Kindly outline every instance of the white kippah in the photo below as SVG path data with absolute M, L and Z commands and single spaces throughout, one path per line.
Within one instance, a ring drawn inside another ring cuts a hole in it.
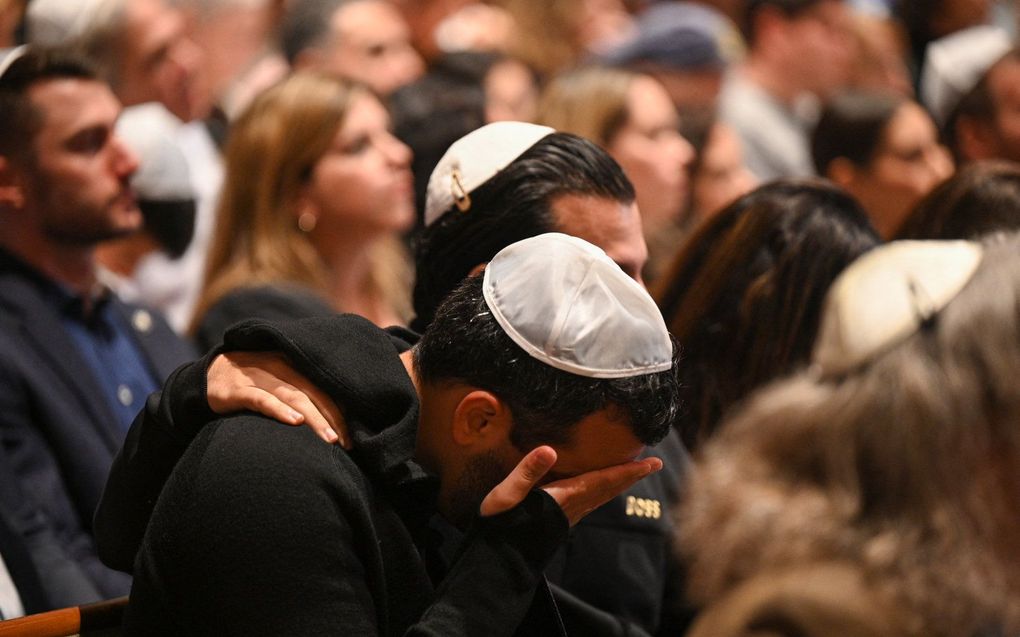
M 159 103 L 148 103 L 125 108 L 117 122 L 116 131 L 119 137 L 139 158 L 139 168 L 133 176 L 131 182 L 140 199 L 156 201 L 167 201 L 195 199 L 195 193 L 186 158 L 175 142 L 181 125 L 180 121 Z
M 26 39 L 30 44 L 48 46 L 72 45 L 95 25 L 108 23 L 112 18 L 115 11 L 122 10 L 126 3 L 125 0 L 32 0 L 28 4 L 25 17 L 26 27 Z
M 552 128 L 523 122 L 502 121 L 486 125 L 468 134 L 454 142 L 440 160 L 431 175 L 428 183 L 424 218 L 425 226 L 431 225 L 455 205 L 464 212 L 470 207 L 470 193 L 493 177 L 544 137 L 556 131 Z
M 821 323 L 813 354 L 813 366 L 824 376 L 844 373 L 868 361 L 909 336 L 950 302 L 970 280 L 981 261 L 983 250 L 980 244 L 966 241 L 897 241 L 875 248 L 850 265 L 835 281 L 827 294 Z
M 928 44 L 920 81 L 921 102 L 928 108 L 939 127 L 944 126 L 953 110 L 964 96 L 973 89 L 990 68 L 1011 49 L 1012 43 L 1008 34 L 999 27 L 983 25 L 959 31 Z
M 660 312 L 646 290 L 623 272 L 602 250 L 578 238 L 557 233 L 546 233 L 514 243 L 497 253 L 484 269 L 483 293 L 486 303 L 496 320 L 513 341 L 532 357 L 560 370 L 591 378 L 623 378 L 669 370 L 672 364 L 672 342 Z

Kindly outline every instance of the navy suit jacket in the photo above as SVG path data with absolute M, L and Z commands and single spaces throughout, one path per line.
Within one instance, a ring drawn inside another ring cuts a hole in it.
M 70 605 L 128 594 L 130 577 L 103 566 L 97 558 L 92 533 L 92 517 L 104 487 L 112 460 L 125 438 L 93 372 L 62 325 L 61 318 L 45 298 L 37 279 L 40 275 L 6 253 L 0 252 L 0 462 L 9 465 L 1 471 L 15 477 L 16 484 L 0 489 L 0 507 L 26 539 L 45 587 L 56 605 Z M 114 307 L 126 317 L 139 348 L 161 383 L 177 366 L 196 357 L 193 348 L 177 336 L 158 314 L 113 300 Z

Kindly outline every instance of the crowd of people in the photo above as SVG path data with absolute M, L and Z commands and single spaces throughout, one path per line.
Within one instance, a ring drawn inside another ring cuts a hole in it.
M 0 0 L 0 620 L 129 595 L 121 630 L 129 635 L 815 635 L 995 637 L 1020 634 L 1020 391 L 1020 50 L 1013 4 L 974 0 Z

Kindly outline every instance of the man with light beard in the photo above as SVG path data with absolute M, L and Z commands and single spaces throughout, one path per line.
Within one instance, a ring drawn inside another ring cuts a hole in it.
M 97 281 L 95 249 L 100 242 L 138 230 L 142 218 L 128 181 L 138 164 L 113 131 L 121 106 L 108 87 L 79 59 L 57 52 L 21 50 L 0 77 L 0 267 L 0 431 L 7 467 L 16 479 L 4 486 L 0 509 L 26 541 L 53 606 L 76 604 L 122 595 L 128 590 L 129 578 L 104 567 L 97 558 L 91 533 L 92 517 L 113 458 L 137 409 L 172 369 L 194 354 L 155 313 L 126 305 Z

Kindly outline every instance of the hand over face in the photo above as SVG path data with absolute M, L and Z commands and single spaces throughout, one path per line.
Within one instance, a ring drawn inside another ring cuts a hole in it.
M 572 526 L 589 513 L 627 489 L 639 480 L 662 468 L 662 461 L 654 456 L 605 468 L 548 483 L 540 487 L 556 500 Z M 555 450 L 547 446 L 540 446 L 528 453 L 508 476 L 488 494 L 481 504 L 480 511 L 481 516 L 495 515 L 512 508 L 521 502 L 533 488 L 539 487 L 543 478 L 556 462 L 557 456 Z
M 291 367 L 285 358 L 278 354 L 267 352 L 243 352 L 237 351 L 218 355 L 207 370 L 207 399 L 210 407 L 215 413 L 224 414 L 247 410 L 256 412 L 289 425 L 307 424 L 320 438 L 329 443 L 338 443 L 347 450 L 352 446 L 344 418 L 336 404 L 310 381 Z

